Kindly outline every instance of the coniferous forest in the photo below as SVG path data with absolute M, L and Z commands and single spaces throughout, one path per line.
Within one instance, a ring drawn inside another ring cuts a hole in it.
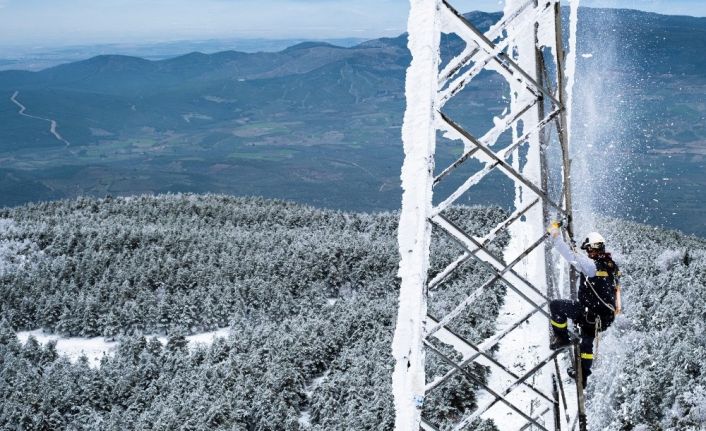
M 394 417 L 390 387 L 392 364 L 390 349 L 398 298 L 396 213 L 358 214 L 318 209 L 280 201 L 212 195 L 171 195 L 156 197 L 85 199 L 35 204 L 0 211 L 0 429 L 182 430 L 344 430 L 391 429 Z M 602 338 L 588 394 L 593 429 L 622 430 L 697 430 L 706 425 L 706 372 L 704 368 L 706 291 L 706 241 L 619 220 L 604 220 L 603 229 L 623 273 L 625 312 Z M 21 345 L 14 332 L 39 328 L 66 336 L 105 336 L 121 340 L 117 351 L 92 368 L 85 358 L 73 363 L 58 355 L 54 344 L 41 345 L 33 338 Z M 477 342 L 489 335 L 504 294 L 500 287 L 488 291 L 474 307 L 452 323 L 451 329 Z M 457 304 L 463 293 L 477 288 L 489 276 L 480 265 L 470 262 L 432 295 L 431 313 L 439 315 Z M 424 401 L 438 413 L 437 423 L 453 419 L 475 406 L 474 387 L 459 377 Z M 448 217 L 481 236 L 505 216 L 499 208 L 462 207 L 452 210 Z M 460 250 L 444 237 L 433 238 L 432 273 L 457 257 Z M 184 335 L 229 326 L 231 335 L 210 345 L 190 346 Z M 429 373 L 440 373 L 444 366 L 428 356 Z M 169 335 L 165 345 L 151 337 L 152 333 Z M 508 239 L 501 237 L 492 246 L 498 252 Z M 472 371 L 481 377 L 488 371 L 480 367 Z M 493 430 L 492 424 L 481 424 L 478 429 Z
M 396 214 L 351 214 L 262 199 L 217 196 L 175 195 L 98 200 L 84 199 L 30 205 L 2 212 L 3 236 L 2 301 L 2 409 L 0 428 L 20 424 L 21 429 L 223 429 L 268 430 L 298 429 L 304 421 L 310 429 L 391 429 L 393 418 L 390 378 L 392 366 L 390 351 L 398 291 L 397 271 Z M 12 331 L 39 328 L 65 335 L 118 337 L 122 342 L 117 352 L 94 370 L 85 360 L 74 364 L 58 356 L 53 345 L 41 346 L 32 337 L 24 347 L 17 342 Z M 455 329 L 476 341 L 488 336 L 493 329 L 477 317 L 496 314 L 503 291 L 488 292 L 483 305 L 459 318 Z M 460 208 L 450 216 L 477 233 L 488 230 L 504 216 L 500 209 Z M 471 263 L 438 293 L 437 307 L 453 307 L 461 291 L 481 284 L 472 276 L 482 269 Z M 451 396 L 455 406 L 444 414 L 456 416 L 475 404 L 467 383 L 458 378 L 428 403 Z M 230 325 L 230 338 L 190 350 L 183 335 Z M 457 257 L 458 250 L 440 238 L 433 246 L 442 252 L 434 270 Z M 143 334 L 169 334 L 166 347 Z

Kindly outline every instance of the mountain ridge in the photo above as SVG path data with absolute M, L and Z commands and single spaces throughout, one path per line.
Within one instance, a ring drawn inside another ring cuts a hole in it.
M 404 106 L 404 76 L 410 57 L 406 47 L 407 35 L 369 41 L 347 48 L 318 43 L 303 43 L 275 53 L 220 52 L 212 54 L 192 53 L 155 62 L 122 56 L 103 56 L 38 72 L 0 72 L 0 118 L 7 127 L 0 129 L 0 173 L 6 172 L 5 193 L 0 205 L 13 205 L 33 200 L 90 194 L 96 196 L 149 192 L 210 191 L 284 198 L 342 209 L 372 210 L 393 209 L 399 204 L 399 167 L 403 161 L 399 134 Z M 698 206 L 676 202 L 675 190 L 685 190 L 691 201 L 706 202 L 704 179 L 698 174 L 703 167 L 706 124 L 700 107 L 706 87 L 706 60 L 697 52 L 701 37 L 706 45 L 706 25 L 699 27 L 703 20 L 643 13 L 581 8 L 579 50 L 579 72 L 593 67 L 603 82 L 608 75 L 617 82 L 606 94 L 620 94 L 623 101 L 616 115 L 633 117 L 611 139 L 627 143 L 621 147 L 635 161 L 629 186 L 643 194 L 629 201 L 623 215 L 706 235 L 706 226 L 700 219 Z M 507 103 L 493 93 L 502 84 L 489 75 L 482 75 L 446 107 L 474 133 L 484 133 L 483 115 L 500 113 Z M 9 100 L 15 91 L 29 114 L 56 120 L 60 134 L 73 144 L 68 149 L 48 132 L 47 124 L 18 115 L 18 107 Z M 463 47 L 457 39 L 445 36 L 442 43 L 443 60 Z M 476 13 L 468 15 L 486 29 L 501 14 Z M 474 202 L 492 204 L 495 184 L 480 191 Z M 439 166 L 457 156 L 455 148 L 439 146 Z M 648 209 L 655 199 L 676 210 L 656 212 Z M 606 34 L 605 40 L 591 41 L 590 34 Z M 15 190 L 27 188 L 25 200 Z M 660 179 L 675 177 L 671 184 Z
M 406 32 L 398 36 L 374 38 L 349 47 L 344 47 L 327 42 L 313 41 L 300 42 L 279 51 L 271 52 L 249 52 L 233 50 L 220 51 L 210 54 L 205 54 L 199 51 L 194 51 L 165 59 L 153 60 L 148 60 L 143 57 L 119 54 L 102 54 L 83 60 L 66 64 L 74 64 L 97 59 L 113 57 L 127 59 L 138 59 L 157 64 L 166 63 L 197 54 L 205 57 L 216 57 L 225 53 L 231 53 L 237 56 L 253 56 L 284 53 L 313 48 L 328 48 L 344 50 L 354 49 L 370 45 L 384 44 L 388 42 L 395 42 L 406 39 Z M 706 17 L 697 17 L 686 15 L 669 15 L 627 8 L 597 8 L 581 6 L 579 10 L 583 13 L 589 12 L 604 15 L 614 15 L 619 14 L 637 20 L 648 18 L 656 18 L 663 21 L 679 17 L 680 21 L 678 28 L 683 29 L 685 24 L 695 24 L 690 30 L 696 30 L 703 31 L 703 27 L 706 22 Z M 471 11 L 463 15 L 483 31 L 485 31 L 502 17 L 502 12 Z M 10 70 L 0 71 L 0 74 L 11 72 L 26 72 L 30 74 L 39 73 L 58 68 L 65 65 L 57 65 L 38 71 Z M 561 9 L 566 13 L 567 7 Z

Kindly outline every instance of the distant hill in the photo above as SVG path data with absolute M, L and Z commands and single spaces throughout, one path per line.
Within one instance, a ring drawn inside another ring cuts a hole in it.
M 227 51 L 211 54 L 193 53 L 156 62 L 128 56 L 104 55 L 35 72 L 0 71 L 0 206 L 86 194 L 96 196 L 169 192 L 213 192 L 285 198 L 328 207 L 352 210 L 396 209 L 400 204 L 399 171 L 402 160 L 400 131 L 404 102 L 404 75 L 410 59 L 404 35 L 370 41 L 346 48 L 318 42 L 298 44 L 278 52 L 250 53 Z M 620 197 L 620 204 L 604 205 L 602 210 L 648 222 L 667 225 L 706 235 L 701 202 L 706 201 L 706 180 L 702 173 L 706 132 L 703 107 L 706 90 L 706 64 L 700 48 L 706 44 L 706 19 L 658 15 L 628 10 L 582 9 L 580 16 L 579 69 L 603 82 L 600 93 L 620 107 L 610 136 L 600 136 L 607 148 L 615 140 L 622 154 L 627 154 L 616 177 L 603 179 L 599 183 L 618 182 L 633 195 Z M 503 84 L 492 75 L 483 75 L 446 108 L 476 133 L 484 131 L 488 112 L 497 116 L 507 104 L 492 90 Z M 466 202 L 507 204 L 496 199 L 496 187 L 510 187 L 499 175 Z M 484 30 L 499 19 L 500 14 L 473 12 L 468 17 Z M 445 37 L 441 46 L 444 59 L 463 48 L 457 38 Z M 49 121 L 19 115 L 20 106 L 10 99 L 16 94 L 15 101 L 26 107 L 26 114 L 56 121 L 58 132 L 70 145 L 52 135 Z M 596 137 L 596 124 L 578 119 L 578 135 Z M 459 148 L 439 146 L 439 167 L 457 155 Z M 598 92 L 590 86 L 576 92 L 587 100 Z M 439 193 L 447 192 L 455 183 L 451 181 Z M 587 148 L 587 144 L 577 141 L 576 148 Z
M 212 53 L 230 50 L 246 52 L 277 52 L 295 44 L 308 41 L 303 39 L 226 38 L 224 39 L 190 40 L 183 40 L 153 43 L 123 43 L 56 46 L 36 47 L 0 45 L 1 56 L 0 63 L 0 70 L 26 70 L 37 71 L 61 64 L 73 62 L 100 55 L 116 54 L 140 57 L 152 60 L 159 60 L 176 57 L 186 52 L 197 51 L 207 53 Z M 324 40 L 325 42 L 347 47 L 355 45 L 368 40 L 363 38 L 337 38 Z

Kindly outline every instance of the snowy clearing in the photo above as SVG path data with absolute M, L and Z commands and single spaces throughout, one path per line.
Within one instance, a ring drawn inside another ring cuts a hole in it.
M 318 377 L 313 379 L 309 384 L 305 386 L 305 394 L 308 402 L 313 395 L 315 389 L 320 386 L 322 382 L 326 379 L 329 373 L 329 370 L 326 370 L 322 375 Z M 311 415 L 310 411 L 308 407 L 307 407 L 303 409 L 302 408 L 300 416 L 298 420 L 299 425 L 305 429 L 309 429 L 311 426 Z
M 36 338 L 39 343 L 43 345 L 51 341 L 56 341 L 56 349 L 59 354 L 67 356 L 70 361 L 74 362 L 84 355 L 88 358 L 89 365 L 93 367 L 99 366 L 101 358 L 105 355 L 112 355 L 119 342 L 117 341 L 110 341 L 105 337 L 95 337 L 91 338 L 77 337 L 62 337 L 57 335 L 44 333 L 42 329 L 37 330 L 18 332 L 17 337 L 22 344 L 26 343 L 30 336 Z M 196 334 L 184 337 L 191 343 L 192 347 L 199 344 L 211 344 L 215 338 L 221 338 L 229 336 L 230 328 L 222 328 L 218 330 Z M 163 336 L 147 335 L 146 338 L 157 338 L 162 344 L 166 344 L 167 340 L 167 336 Z

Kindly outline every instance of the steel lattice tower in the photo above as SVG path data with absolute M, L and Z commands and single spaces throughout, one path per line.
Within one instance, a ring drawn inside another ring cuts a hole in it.
M 578 361 L 576 350 L 566 355 L 549 350 L 549 329 L 548 300 L 562 295 L 560 284 L 575 286 L 576 274 L 558 266 L 547 242 L 546 223 L 553 216 L 563 221 L 567 237 L 572 234 L 570 173 L 560 0 L 507 0 L 503 18 L 483 34 L 446 0 L 412 0 L 409 21 L 409 46 L 413 59 L 407 73 L 407 105 L 402 132 L 406 155 L 402 171 L 403 200 L 399 231 L 401 292 L 392 354 L 396 361 L 393 379 L 397 430 L 435 430 L 439 427 L 422 414 L 425 397 L 458 375 L 482 389 L 476 409 L 457 419 L 452 429 L 466 429 L 478 419 L 494 419 L 501 429 L 573 429 L 577 424 L 586 429 L 582 387 L 572 394 L 560 372 L 560 362 Z M 515 211 L 482 238 L 465 231 L 446 215 L 453 205 L 492 171 L 499 171 L 512 181 Z M 467 87 L 482 72 L 496 73 L 507 83 L 501 96 L 510 100 L 509 109 L 491 122 L 492 126 L 484 135 L 476 136 L 444 109 L 446 104 Z M 477 345 L 447 327 L 485 291 L 498 283 L 508 289 L 497 325 L 496 334 Z M 458 305 L 445 316 L 428 315 L 429 292 L 443 287 L 444 281 L 467 262 L 476 260 L 489 270 L 492 276 L 479 288 L 458 299 Z M 459 257 L 438 273 L 429 275 L 431 233 L 448 236 L 459 246 Z M 434 191 L 449 175 L 472 160 L 482 166 L 434 205 Z M 449 165 L 437 170 L 435 153 L 439 134 L 463 143 L 462 155 Z M 464 50 L 443 63 L 440 58 L 441 38 L 452 33 L 466 43 Z M 448 366 L 445 375 L 425 376 L 425 360 L 431 354 Z M 503 257 L 491 251 L 488 245 L 505 231 L 511 238 Z M 468 352 L 460 362 L 441 351 L 439 342 Z M 487 384 L 470 370 L 476 362 L 492 370 Z M 556 148 L 557 174 L 549 170 L 551 149 Z M 503 144 L 499 138 L 506 132 L 512 137 Z M 573 288 L 562 296 L 576 295 Z

